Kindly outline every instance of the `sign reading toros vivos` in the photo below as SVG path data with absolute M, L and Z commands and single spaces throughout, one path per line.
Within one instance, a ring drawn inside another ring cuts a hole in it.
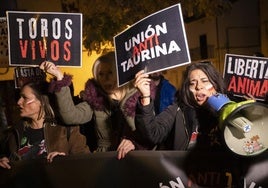
M 265 96 L 268 91 L 268 58 L 251 56 L 247 56 L 231 54 L 226 54 L 225 58 L 224 77 L 227 84 L 227 88 L 228 92 L 236 96 L 242 96 L 250 94 L 257 100 L 265 101 Z
M 51 61 L 60 66 L 81 66 L 82 40 L 82 14 L 78 13 L 67 13 L 45 12 L 29 12 L 11 11 L 7 11 L 7 17 L 9 37 L 9 64 L 12 66 L 31 66 L 38 65 L 45 60 Z
M 141 20 L 114 37 L 114 41 L 116 53 L 118 84 L 120 86 L 128 82 L 133 79 L 138 71 L 144 69 L 149 73 L 151 73 L 184 65 L 190 63 L 190 57 L 181 10 L 180 3 L 157 12 Z

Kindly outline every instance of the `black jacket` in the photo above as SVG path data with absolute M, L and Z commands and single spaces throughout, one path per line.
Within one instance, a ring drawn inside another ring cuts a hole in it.
M 187 150 L 190 141 L 191 135 L 197 125 L 197 121 L 194 110 L 188 107 L 181 105 L 175 104 L 171 105 L 167 108 L 161 113 L 155 117 L 153 102 L 146 106 L 142 106 L 138 101 L 135 120 L 136 128 L 148 141 L 158 145 L 160 150 Z

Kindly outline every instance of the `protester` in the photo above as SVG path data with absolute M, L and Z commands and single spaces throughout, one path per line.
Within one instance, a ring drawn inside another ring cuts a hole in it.
M 17 126 L 9 128 L 2 134 L 1 145 L 1 150 L 0 167 L 10 169 L 11 167 L 10 162 L 17 160 L 23 160 L 41 158 L 47 157 L 48 162 L 52 162 L 53 158 L 59 155 L 63 156 L 71 154 L 80 154 L 89 153 L 89 150 L 86 144 L 86 138 L 80 134 L 78 126 L 72 127 L 67 127 L 58 125 L 55 115 L 49 100 L 48 87 L 48 83 L 42 81 L 38 82 L 31 82 L 27 83 L 21 88 L 20 97 L 17 103 L 20 110 L 20 116 L 23 120 Z
M 51 62 L 43 62 L 39 67 L 51 75 L 55 76 L 56 80 L 52 80 L 50 89 L 56 93 L 60 113 L 63 119 L 66 124 L 83 124 L 88 122 L 94 120 L 96 136 L 97 136 L 97 145 L 96 152 L 114 151 L 118 150 L 118 157 L 119 159 L 124 157 L 126 153 L 134 149 L 143 148 L 141 142 L 138 142 L 138 138 L 134 138 L 136 128 L 134 123 L 135 109 L 137 99 L 129 100 L 138 93 L 131 83 L 120 87 L 117 86 L 116 68 L 115 59 L 115 54 L 113 51 L 102 55 L 94 62 L 93 69 L 93 78 L 89 79 L 86 83 L 84 91 L 84 99 L 85 101 L 75 105 L 72 100 L 69 87 L 68 87 L 71 83 L 71 76 L 61 72 L 61 71 L 56 65 Z
M 6 116 L 4 103 L 0 95 L 0 131 L 5 130 L 8 126 L 7 118 Z
M 156 86 L 157 90 L 156 89 L 156 94 L 154 102 L 154 109 L 156 114 L 158 114 L 164 110 L 167 107 L 172 104 L 175 100 L 175 98 L 176 88 L 163 76 L 162 71 L 154 73 L 153 73 L 149 75 L 150 79 L 153 81 Z
M 177 102 L 170 106 L 157 116 L 155 116 L 153 103 L 150 97 L 150 80 L 149 75 L 141 71 L 136 74 L 135 85 L 140 91 L 142 96 L 138 102 L 136 114 L 136 128 L 145 135 L 147 136 L 150 141 L 156 144 L 160 144 L 165 143 L 165 149 L 170 150 L 187 150 L 198 147 L 200 149 L 220 149 L 222 145 L 220 137 L 220 133 L 218 125 L 218 118 L 212 110 L 206 105 L 207 98 L 216 93 L 225 93 L 223 78 L 220 75 L 212 65 L 211 63 L 194 63 L 187 67 L 182 84 L 180 96 L 177 100 Z

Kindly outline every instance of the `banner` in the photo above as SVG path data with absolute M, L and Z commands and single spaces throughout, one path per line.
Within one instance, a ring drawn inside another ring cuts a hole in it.
M 0 37 L 0 67 L 8 67 L 9 64 L 8 59 L 8 35 L 7 22 L 6 17 L 0 17 L 0 32 L 1 30 Z
M 226 54 L 225 59 L 224 75 L 224 79 L 227 84 L 227 88 L 228 92 L 236 96 L 242 96 L 250 94 L 257 100 L 263 101 L 265 100 L 265 96 L 268 91 L 268 58 L 252 56 L 246 56 L 230 54 Z
M 118 152 L 111 152 L 95 153 L 87 155 L 81 155 L 65 157 L 56 157 L 52 163 L 48 163 L 46 159 L 29 160 L 11 163 L 12 167 L 10 170 L 0 168 L 0 187 L 10 187 L 14 188 L 25 187 L 51 188 L 56 187 L 60 187 L 71 188 L 75 187 L 84 188 L 105 188 L 109 187 L 120 188 L 152 188 L 156 187 L 169 188 L 199 188 L 203 187 L 220 188 L 255 188 L 268 187 L 268 153 L 265 152 L 258 156 L 246 158 L 240 158 L 230 153 L 206 152 L 202 153 L 196 152 L 174 151 L 131 151 L 124 159 L 118 160 L 116 156 Z
M 180 3 L 157 12 L 139 21 L 121 33 L 115 36 L 114 40 L 116 55 L 118 86 L 120 86 L 128 82 L 134 78 L 136 73 L 140 70 L 145 69 L 147 73 L 152 73 L 184 65 L 190 63 L 190 57 L 184 26 Z
M 45 60 L 50 61 L 60 66 L 75 66 L 80 67 L 82 63 L 82 18 L 82 14 L 76 13 L 67 13 L 45 12 L 29 12 L 7 11 L 7 18 L 9 38 L 8 36 L 9 44 L 9 64 L 12 66 L 37 66 Z

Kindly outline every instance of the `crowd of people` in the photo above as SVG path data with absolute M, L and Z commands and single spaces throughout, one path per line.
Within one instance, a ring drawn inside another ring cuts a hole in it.
M 216 93 L 225 93 L 224 81 L 221 75 L 210 62 L 191 63 L 186 69 L 179 91 L 164 78 L 161 73 L 146 74 L 143 69 L 137 73 L 134 81 L 121 87 L 117 87 L 115 52 L 111 51 L 100 56 L 94 63 L 92 71 L 93 77 L 86 82 L 82 100 L 74 102 L 72 91 L 72 76 L 67 73 L 63 73 L 54 63 L 47 61 L 40 64 L 40 69 L 54 77 L 50 82 L 33 82 L 27 83 L 21 88 L 20 97 L 17 103 L 20 110 L 21 123 L 3 132 L 2 137 L 0 156 L 0 167 L 11 169 L 10 160 L 33 159 L 45 156 L 51 163 L 54 157 L 75 154 L 114 151 L 118 152 L 118 159 L 124 158 L 130 151 L 137 150 L 189 150 L 193 149 L 213 151 L 221 151 L 223 148 L 217 115 L 211 111 L 206 102 L 208 98 Z M 81 133 L 80 125 L 93 126 L 93 137 Z M 95 139 L 96 146 L 88 144 L 91 138 Z

